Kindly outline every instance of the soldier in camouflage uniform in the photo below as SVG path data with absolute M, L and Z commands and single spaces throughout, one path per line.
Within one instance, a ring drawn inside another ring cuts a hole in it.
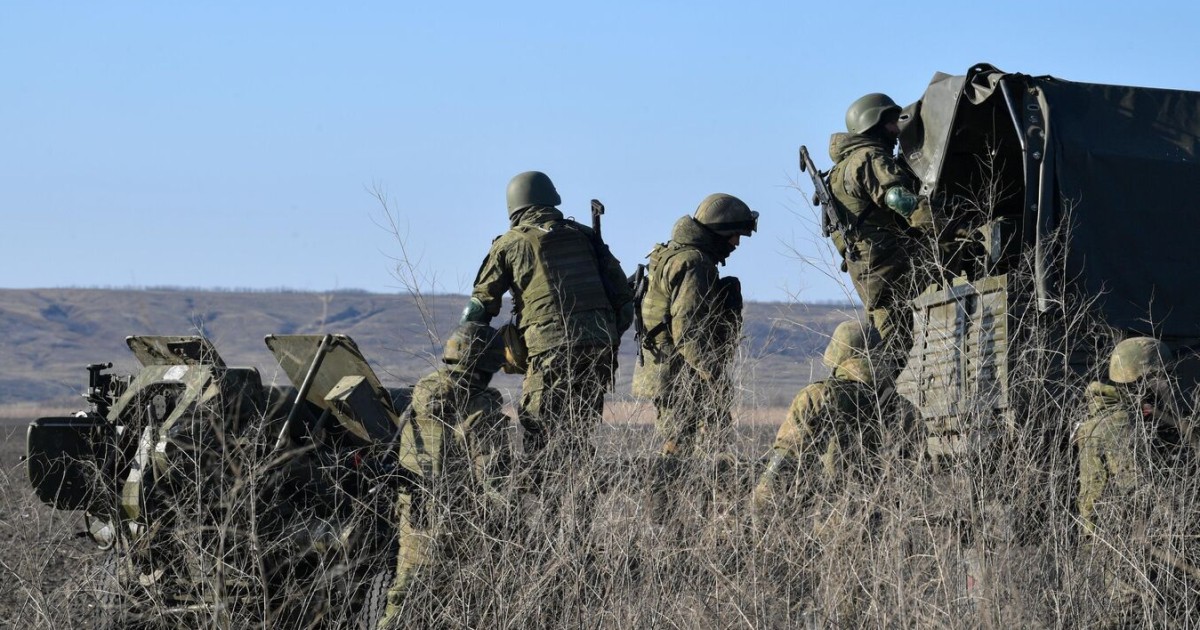
M 770 503 L 775 495 L 781 475 L 792 481 L 799 481 L 821 487 L 845 483 L 848 476 L 862 475 L 879 449 L 881 434 L 879 423 L 881 400 L 874 381 L 874 369 L 867 354 L 878 344 L 879 334 L 872 328 L 865 328 L 859 321 L 845 321 L 837 327 L 823 356 L 823 363 L 832 370 L 830 378 L 806 385 L 794 398 L 786 419 L 778 431 L 769 461 L 753 493 L 754 508 L 761 508 Z
M 541 487 L 547 474 L 587 459 L 591 454 L 590 436 L 601 420 L 604 394 L 611 382 L 620 337 L 633 321 L 632 294 L 621 266 L 591 229 L 565 217 L 556 207 L 562 201 L 550 178 L 539 171 L 520 173 L 511 180 L 506 193 L 511 229 L 494 240 L 475 280 L 473 294 L 463 314 L 463 321 L 489 322 L 500 312 L 504 293 L 511 293 L 514 303 L 514 321 L 522 349 L 515 354 L 528 356 L 518 413 L 524 431 L 523 446 L 533 486 Z
M 772 525 L 774 514 L 781 514 L 780 525 L 800 528 L 799 534 L 812 545 L 802 553 L 811 568 L 802 579 L 784 587 L 798 589 L 797 597 L 811 597 L 814 627 L 857 627 L 862 605 L 869 598 L 859 582 L 872 568 L 849 566 L 859 558 L 850 551 L 870 544 L 878 515 L 862 488 L 880 480 L 879 458 L 885 442 L 899 442 L 900 433 L 882 423 L 897 416 L 887 396 L 880 394 L 869 354 L 879 343 L 879 333 L 857 321 L 839 323 L 823 356 L 823 363 L 833 370 L 829 378 L 806 385 L 794 398 L 784 423 L 780 426 L 768 463 L 751 496 L 751 514 L 761 534 Z M 827 577 L 820 567 L 837 567 Z
M 1146 622 L 1133 616 L 1145 604 L 1146 593 L 1156 593 L 1159 601 L 1170 607 L 1169 585 L 1181 577 L 1196 581 L 1196 551 L 1181 545 L 1197 515 L 1188 513 L 1197 506 L 1194 482 L 1197 442 L 1190 423 L 1179 415 L 1167 366 L 1173 355 L 1165 343 L 1146 336 L 1120 341 L 1109 360 L 1109 383 L 1093 382 L 1087 388 L 1089 418 L 1076 429 L 1075 439 L 1079 455 L 1079 482 L 1077 506 L 1083 529 L 1083 550 L 1099 561 L 1109 597 L 1111 614 L 1104 622 L 1114 625 Z
M 919 251 L 922 244 L 911 236 L 911 228 L 932 229 L 932 212 L 926 200 L 915 193 L 917 186 L 915 179 L 898 161 L 893 153 L 899 136 L 898 120 L 900 109 L 890 97 L 875 92 L 862 97 L 851 104 L 846 114 L 847 133 L 832 134 L 829 152 L 834 165 L 829 174 L 830 188 L 847 233 L 835 232 L 832 236 L 869 318 L 882 337 L 891 360 L 899 370 L 911 345 L 911 316 L 907 311 L 907 305 L 916 292 L 911 274 L 913 252 Z
M 422 378 L 414 387 L 412 401 L 400 439 L 399 462 L 407 482 L 399 494 L 396 512 L 399 547 L 395 580 L 388 593 L 386 611 L 378 627 L 387 629 L 397 618 L 419 572 L 429 569 L 436 550 L 453 559 L 456 547 L 467 548 L 474 546 L 465 538 L 475 531 L 494 536 L 501 524 L 505 486 L 510 472 L 511 450 L 507 432 L 509 417 L 503 413 L 503 398 L 499 391 L 487 385 L 505 361 L 503 344 L 496 330 L 481 323 L 462 324 L 445 344 L 442 368 Z
M 729 426 L 732 395 L 729 368 L 740 332 L 742 300 L 737 277 L 721 278 L 718 269 L 739 244 L 741 236 L 750 236 L 757 228 L 758 214 L 733 195 L 713 194 L 703 199 L 693 216 L 684 216 L 675 223 L 669 243 L 657 245 L 649 255 L 646 292 L 640 303 L 640 317 L 644 328 L 641 351 L 644 363 L 638 366 L 634 379 L 634 394 L 652 399 L 657 413 L 656 427 L 663 443 L 653 474 L 650 502 L 653 518 L 662 523 L 671 510 L 672 484 L 679 477 L 682 460 L 692 454 L 699 433 L 715 434 Z

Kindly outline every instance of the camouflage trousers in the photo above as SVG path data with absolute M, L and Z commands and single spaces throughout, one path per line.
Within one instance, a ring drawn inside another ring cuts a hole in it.
M 909 304 L 918 292 L 918 282 L 912 264 L 912 256 L 902 243 L 898 241 L 884 244 L 858 243 L 858 260 L 846 260 L 846 266 L 856 291 L 872 324 L 879 332 L 884 350 L 890 362 L 898 368 L 902 368 L 912 345 L 912 317 Z
M 596 346 L 546 352 L 530 357 L 517 415 L 524 431 L 523 441 L 524 455 L 527 467 L 534 472 L 535 483 L 540 483 L 546 475 L 582 459 L 590 459 L 594 449 L 591 443 L 592 434 L 602 421 L 604 395 L 612 381 L 613 353 L 609 346 Z
M 534 546 L 549 542 L 558 533 L 581 535 L 591 519 L 591 467 L 595 452 L 591 437 L 602 422 L 604 396 L 611 383 L 614 361 L 612 348 L 604 346 L 549 351 L 530 357 L 517 415 L 523 429 L 523 458 L 518 480 L 523 512 L 533 514 L 527 536 Z M 570 506 L 573 519 L 564 520 L 564 505 Z
M 688 462 L 707 451 L 721 451 L 732 424 L 731 412 L 733 395 L 732 384 L 723 372 L 711 380 L 704 379 L 677 356 L 669 363 L 654 399 L 656 414 L 656 432 L 662 444 L 652 470 L 648 501 L 651 517 L 656 523 L 663 524 L 670 520 L 682 498 L 678 486 L 686 475 Z
M 511 449 L 502 416 L 497 412 L 495 417 L 473 418 L 481 426 L 450 425 L 420 414 L 410 419 L 402 434 L 400 460 L 404 483 L 398 495 L 395 510 L 398 549 L 394 581 L 387 594 L 387 607 L 378 627 L 382 629 L 396 626 L 411 592 L 420 582 L 434 588 L 444 581 L 434 575 L 438 570 L 435 560 L 451 566 L 460 558 L 477 555 L 493 541 L 501 540 L 507 519 L 506 485 L 511 465 Z M 439 602 L 446 593 L 435 593 L 432 601 Z M 435 611 L 423 610 L 420 614 L 426 618 Z
M 399 494 L 395 512 L 398 547 L 395 578 L 387 594 L 387 607 L 378 627 L 382 629 L 398 627 L 402 616 L 408 621 L 419 619 L 429 620 L 437 614 L 436 609 L 422 608 L 419 612 L 405 611 L 406 605 L 416 588 L 433 593 L 425 600 L 436 606 L 455 594 L 445 592 L 446 573 L 463 561 L 485 555 L 494 544 L 503 539 L 508 516 L 506 506 L 489 494 L 472 492 L 470 478 L 459 478 L 456 483 L 448 479 L 433 486 L 422 485 Z

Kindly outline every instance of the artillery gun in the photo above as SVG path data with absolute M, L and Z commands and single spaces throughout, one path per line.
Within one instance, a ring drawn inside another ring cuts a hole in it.
M 133 375 L 110 375 L 111 364 L 90 365 L 86 397 L 91 407 L 70 417 L 39 418 L 28 428 L 27 463 L 30 481 L 39 499 L 57 509 L 83 511 L 87 536 L 107 552 L 96 627 L 251 627 L 374 627 L 393 571 L 396 543 L 392 517 L 395 488 L 406 481 L 394 461 L 394 444 L 412 390 L 384 388 L 350 337 L 342 335 L 269 335 L 265 341 L 293 386 L 264 385 L 257 369 L 228 367 L 208 339 L 200 336 L 132 336 L 126 342 L 141 366 Z

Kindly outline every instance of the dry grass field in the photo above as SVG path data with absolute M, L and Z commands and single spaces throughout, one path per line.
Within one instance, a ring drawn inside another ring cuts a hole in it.
M 81 512 L 60 512 L 41 503 L 32 492 L 22 458 L 25 452 L 26 425 L 36 417 L 71 414 L 75 409 L 39 406 L 25 403 L 0 406 L 0 551 L 0 578 L 7 587 L 0 590 L 0 627 L 23 628 L 92 628 L 105 583 L 101 575 L 106 554 L 83 535 L 85 527 Z M 644 460 L 658 448 L 652 427 L 654 412 L 649 405 L 627 401 L 610 403 L 606 409 L 606 424 L 596 436 L 602 457 L 608 460 Z M 765 409 L 752 412 L 737 421 L 746 425 L 731 445 L 748 463 L 758 458 L 768 449 L 776 427 L 767 425 L 782 418 L 787 409 Z M 625 520 L 638 512 L 634 494 L 622 497 L 610 492 L 609 508 L 625 514 Z M 631 476 L 640 477 L 639 463 L 619 467 Z M 620 483 L 622 493 L 639 485 L 641 481 Z
M 33 494 L 21 459 L 25 452 L 25 425 L 33 415 L 22 417 L 6 414 L 0 421 L 0 548 L 0 580 L 5 586 L 0 591 L 0 628 L 87 628 L 95 607 L 95 568 L 105 555 L 90 541 L 77 535 L 83 531 L 83 519 L 79 513 L 57 511 L 41 503 Z

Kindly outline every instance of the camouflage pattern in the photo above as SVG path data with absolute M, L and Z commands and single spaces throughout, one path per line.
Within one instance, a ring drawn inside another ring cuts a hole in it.
M 907 218 L 887 206 L 887 191 L 898 186 L 911 190 L 916 187 L 913 178 L 894 158 L 892 144 L 876 136 L 838 133 L 831 137 L 830 156 L 835 163 L 830 173 L 830 191 L 842 209 L 849 214 L 847 224 L 858 226 L 849 242 L 843 234 L 834 234 L 835 244 L 845 257 L 846 269 L 873 325 L 893 352 L 906 352 L 911 343 L 911 317 L 905 305 L 917 293 L 911 277 L 912 253 L 920 250 L 922 244 L 908 234 L 909 227 L 925 228 L 932 224 L 931 211 L 925 203 Z
M 499 526 L 496 517 L 509 476 L 512 456 L 507 431 L 509 419 L 503 412 L 503 397 L 497 389 L 486 386 L 491 373 L 465 371 L 448 365 L 422 378 L 414 388 L 410 418 L 400 437 L 399 460 L 409 484 L 398 495 L 396 512 L 399 547 L 395 580 L 387 595 L 387 609 L 378 627 L 387 628 L 401 614 L 404 601 L 418 574 L 429 569 L 435 556 L 448 556 L 452 562 L 455 547 L 471 548 L 461 539 L 475 533 L 494 535 Z
M 885 94 L 879 93 L 871 93 L 857 99 L 848 107 L 845 117 L 847 131 L 852 134 L 861 134 L 870 130 L 880 123 L 888 112 L 900 113 L 900 108 L 895 101 Z
M 1172 590 L 1198 574 L 1198 555 L 1191 528 L 1178 528 L 1181 522 L 1194 522 L 1193 508 L 1197 500 L 1194 477 L 1198 444 L 1189 422 L 1180 418 L 1166 380 L 1112 385 L 1094 381 L 1087 387 L 1088 417 L 1076 430 L 1074 438 L 1079 458 L 1077 508 L 1083 526 L 1082 550 L 1101 571 L 1101 579 L 1109 597 L 1108 622 L 1123 627 L 1135 620 L 1147 596 L 1171 606 Z M 1140 344 L 1142 357 L 1160 356 L 1156 344 Z M 1125 354 L 1138 345 L 1128 345 L 1118 353 Z
M 506 359 L 503 341 L 498 331 L 490 326 L 474 322 L 469 322 L 459 326 L 451 335 L 445 346 L 442 359 L 444 363 L 454 366 L 456 370 L 463 372 L 479 371 L 488 374 L 493 374 L 500 370 Z
M 1114 383 L 1128 384 L 1153 375 L 1166 373 L 1166 363 L 1172 360 L 1173 354 L 1166 344 L 1156 339 L 1148 337 L 1135 337 L 1123 341 L 1118 344 L 1110 358 L 1109 377 Z
M 1076 431 L 1076 441 L 1080 462 L 1079 483 L 1077 507 L 1086 532 L 1094 532 L 1096 504 L 1105 493 L 1129 493 L 1139 487 L 1138 468 L 1134 459 L 1134 446 L 1136 442 L 1133 401 L 1127 400 L 1123 391 L 1114 386 L 1093 381 L 1088 387 L 1089 417 Z
M 764 474 L 755 489 L 754 502 L 759 508 L 774 497 L 777 473 L 784 469 L 794 472 L 794 480 L 825 487 L 856 481 L 870 470 L 870 461 L 881 448 L 881 427 L 879 423 L 881 400 L 874 387 L 873 371 L 868 360 L 863 358 L 849 358 L 835 368 L 830 378 L 807 385 L 793 399 L 787 417 L 778 431 L 772 450 L 772 460 L 781 460 L 787 464 L 773 473 Z
M 644 363 L 635 369 L 634 394 L 652 399 L 657 413 L 656 428 L 662 444 L 651 495 L 651 506 L 657 519 L 664 519 L 669 509 L 669 487 L 678 476 L 681 460 L 692 455 L 700 436 L 718 436 L 730 426 L 733 391 L 729 371 L 740 332 L 741 303 L 740 289 L 735 278 L 720 278 L 717 268 L 734 249 L 729 237 L 716 233 L 688 215 L 676 221 L 670 242 L 657 245 L 649 256 L 647 289 L 641 304 L 641 313 L 647 333 L 643 343 Z
M 878 332 L 872 327 L 866 326 L 855 320 L 841 322 L 835 329 L 822 357 L 823 364 L 832 369 L 849 359 L 866 358 L 870 350 L 878 345 L 880 341 Z
M 879 474 L 875 462 L 883 446 L 885 429 L 880 420 L 890 415 L 875 388 L 872 367 L 868 359 L 854 356 L 837 365 L 829 379 L 809 384 L 796 395 L 775 439 L 768 467 L 759 480 L 751 496 L 751 513 L 759 529 L 770 526 L 776 514 L 785 526 L 798 526 L 808 548 L 795 552 L 810 560 L 813 567 L 836 563 L 844 569 L 825 576 L 819 569 L 804 572 L 798 579 L 815 600 L 814 608 L 828 615 L 817 627 L 857 627 L 870 597 L 856 580 L 870 570 L 869 566 L 849 568 L 856 555 L 845 547 L 862 548 L 878 528 L 877 509 L 861 488 Z
M 480 302 L 490 318 L 500 313 L 504 292 L 513 293 L 515 318 L 528 357 L 518 414 L 522 426 L 529 479 L 534 487 L 540 487 L 547 470 L 556 470 L 588 453 L 591 432 L 601 421 L 604 394 L 611 382 L 620 335 L 632 324 L 632 294 L 619 263 L 588 227 L 566 219 L 556 208 L 533 206 L 517 212 L 512 218 L 513 228 L 495 240 L 476 278 L 473 298 Z
M 617 315 L 633 298 L 620 264 L 602 244 L 597 250 L 591 228 L 567 220 L 556 208 L 536 206 L 522 210 L 513 218 L 513 227 L 494 241 L 476 277 L 472 297 L 481 303 L 489 319 L 500 314 L 504 294 L 511 292 L 520 315 L 520 328 L 530 356 L 555 349 L 594 346 L 615 346 L 631 321 L 618 321 Z M 547 230 L 562 231 L 564 239 L 551 245 L 552 251 L 540 248 L 535 235 L 546 234 Z M 531 296 L 544 296 L 531 305 Z M 559 288 L 565 294 L 555 295 Z M 560 284 L 554 279 L 564 277 Z
M 648 285 L 641 307 L 647 338 L 643 340 L 644 364 L 637 367 L 634 380 L 634 394 L 654 399 L 659 415 L 659 429 L 665 440 L 664 452 L 683 446 L 686 439 L 711 420 L 722 425 L 728 416 L 731 392 L 725 380 L 740 330 L 740 310 L 733 312 L 726 304 L 739 298 L 721 290 L 723 283 L 717 268 L 733 250 L 727 239 L 705 228 L 690 216 L 684 216 L 675 223 L 670 242 L 656 246 L 649 256 Z
M 602 420 L 604 394 L 611 382 L 614 356 L 609 347 L 585 347 L 566 351 L 553 351 L 531 356 L 522 389 L 518 415 L 523 430 L 523 446 L 526 457 L 534 466 L 533 474 L 540 479 L 548 469 L 552 471 L 566 463 L 577 462 L 589 457 L 593 450 L 589 438 Z

